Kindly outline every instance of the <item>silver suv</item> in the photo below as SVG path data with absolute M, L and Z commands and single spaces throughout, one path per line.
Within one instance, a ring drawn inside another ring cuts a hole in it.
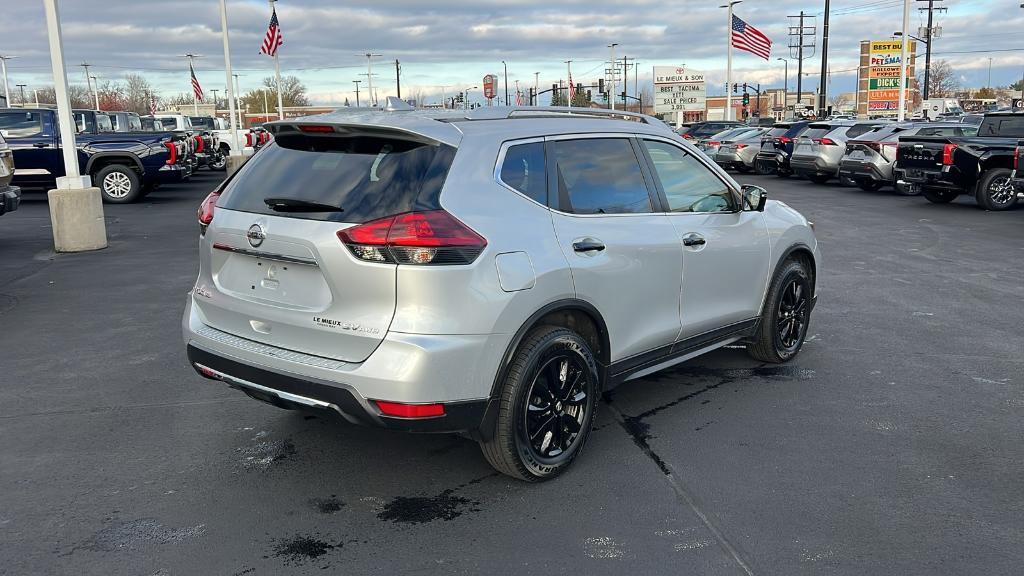
M 352 422 L 418 432 L 463 432 L 479 442 L 488 461 L 501 472 L 529 481 L 551 478 L 564 470 L 586 444 L 601 391 L 729 344 L 745 343 L 753 357 L 770 363 L 791 360 L 801 349 L 814 301 L 820 254 L 809 221 L 784 203 L 766 200 L 764 188 L 740 185 L 657 119 L 634 114 L 562 108 L 490 108 L 467 112 L 426 112 L 391 103 L 379 111 L 352 111 L 270 123 L 275 138 L 208 197 L 200 208 L 200 272 L 184 313 L 183 330 L 189 358 L 198 373 L 280 407 L 329 410 Z

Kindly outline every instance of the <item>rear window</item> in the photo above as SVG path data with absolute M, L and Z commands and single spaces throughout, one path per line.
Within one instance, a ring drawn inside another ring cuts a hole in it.
M 866 141 L 882 141 L 889 137 L 904 131 L 908 128 L 895 125 L 890 125 L 888 126 L 883 126 L 862 136 L 859 140 Z
M 828 125 L 812 125 L 800 134 L 801 137 L 812 138 L 820 138 L 829 133 L 832 129 L 832 127 Z
M 985 117 L 979 129 L 979 136 L 995 136 L 1018 137 L 1024 137 L 1024 115 L 1018 116 L 995 116 Z
M 226 185 L 218 206 L 238 211 L 315 220 L 358 223 L 419 209 L 439 208 L 438 198 L 456 149 L 442 144 L 428 144 L 392 138 L 363 136 L 358 137 L 282 134 L 252 158 Z M 279 198 L 317 203 L 342 208 L 340 212 L 276 212 L 266 205 L 264 198 Z
M 848 129 L 846 133 L 846 137 L 850 139 L 856 138 L 873 130 L 877 126 L 870 124 L 855 124 Z
M 5 133 L 7 137 L 25 137 L 42 133 L 42 115 L 37 112 L 2 112 L 0 115 L 0 129 Z
M 503 183 L 541 204 L 547 205 L 547 181 L 545 167 L 545 158 L 544 145 L 541 141 L 510 146 L 505 153 L 500 173 L 500 178 Z
M 215 129 L 215 124 L 212 117 L 203 117 L 191 116 L 190 119 L 191 125 L 194 127 L 199 127 L 207 129 Z
M 789 128 L 788 126 L 778 126 L 771 128 L 768 132 L 763 135 L 766 138 L 773 138 L 781 136 L 787 132 Z
M 922 136 L 959 136 L 963 135 L 963 131 L 959 126 L 953 127 L 946 126 L 948 127 L 923 127 L 918 130 L 915 135 Z

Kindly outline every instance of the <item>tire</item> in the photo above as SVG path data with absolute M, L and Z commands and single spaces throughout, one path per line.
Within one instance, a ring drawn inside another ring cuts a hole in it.
M 864 191 L 873 192 L 877 191 L 881 189 L 883 185 L 883 183 L 879 181 L 866 179 L 858 179 L 857 182 L 857 186 Z
M 94 173 L 93 178 L 94 185 L 100 188 L 103 201 L 107 203 L 133 203 L 142 197 L 142 186 L 138 175 L 130 166 L 119 164 L 112 164 L 104 167 Z
M 825 175 L 809 175 L 808 179 L 812 182 L 819 185 L 826 184 L 831 178 L 831 176 Z
M 763 362 L 776 363 L 785 362 L 795 357 L 802 347 L 809 323 L 812 292 L 809 272 L 803 263 L 797 260 L 786 260 L 776 274 L 765 302 L 758 330 L 753 341 L 747 347 L 748 353 L 754 358 Z
M 739 163 L 733 166 L 738 173 L 746 174 L 751 172 L 753 170 L 742 163 Z
M 951 203 L 958 195 L 956 192 L 944 189 L 928 188 L 922 188 L 922 195 L 930 202 L 938 204 Z
M 480 442 L 481 449 L 488 462 L 499 472 L 529 482 L 549 480 L 564 472 L 579 454 L 590 434 L 600 387 L 596 361 L 588 343 L 576 333 L 564 328 L 543 326 L 528 334 L 517 349 L 499 393 L 499 406 L 494 433 L 489 440 Z M 557 387 L 553 392 L 548 386 L 553 383 Z
M 1017 200 L 1017 192 L 1010 178 L 1011 170 L 1002 168 L 988 170 L 982 174 L 982 177 L 977 186 L 975 197 L 980 208 L 992 211 L 1002 211 L 1013 207 Z
M 213 157 L 207 167 L 212 171 L 226 171 L 227 161 L 227 154 L 224 154 L 225 150 L 223 148 L 219 150 L 217 155 Z
M 775 173 L 776 169 L 770 167 L 767 163 L 763 162 L 755 161 L 754 166 L 754 172 L 759 175 L 770 175 Z

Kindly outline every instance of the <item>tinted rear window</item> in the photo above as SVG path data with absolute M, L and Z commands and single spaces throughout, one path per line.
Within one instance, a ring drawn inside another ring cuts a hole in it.
M 832 129 L 832 127 L 825 125 L 814 125 L 807 127 L 809 128 L 800 134 L 801 137 L 812 138 L 820 138 L 829 133 Z
M 891 136 L 905 131 L 908 128 L 894 125 L 880 127 L 874 131 L 865 134 L 858 140 L 867 141 L 882 141 Z
M 978 136 L 993 136 L 1024 137 L 1024 115 L 1018 116 L 1002 116 L 986 117 L 983 121 L 979 130 Z
M 309 136 L 289 134 L 279 136 L 250 160 L 225 187 L 219 206 L 228 209 L 261 214 L 320 220 L 358 223 L 418 209 L 435 209 L 439 207 L 438 198 L 456 149 L 446 145 L 434 145 L 382 137 Z M 313 202 L 342 208 L 343 212 L 276 212 L 265 205 L 264 198 L 281 198 Z
M 37 112 L 0 112 L 0 130 L 4 131 L 8 137 L 23 137 L 35 135 L 41 133 L 42 129 L 42 115 Z
M 501 167 L 500 178 L 503 183 L 542 204 L 547 205 L 547 181 L 545 167 L 545 157 L 544 144 L 540 142 L 529 143 L 510 146 L 507 150 Z
M 788 126 L 778 126 L 770 129 L 763 137 L 769 138 L 773 138 L 781 136 L 787 132 L 789 128 Z

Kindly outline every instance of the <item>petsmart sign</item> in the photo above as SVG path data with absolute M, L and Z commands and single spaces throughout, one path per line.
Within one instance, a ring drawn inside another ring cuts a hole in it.
M 870 42 L 869 59 L 868 111 L 897 111 L 899 107 L 898 102 L 901 87 L 902 55 L 902 40 L 884 40 Z

